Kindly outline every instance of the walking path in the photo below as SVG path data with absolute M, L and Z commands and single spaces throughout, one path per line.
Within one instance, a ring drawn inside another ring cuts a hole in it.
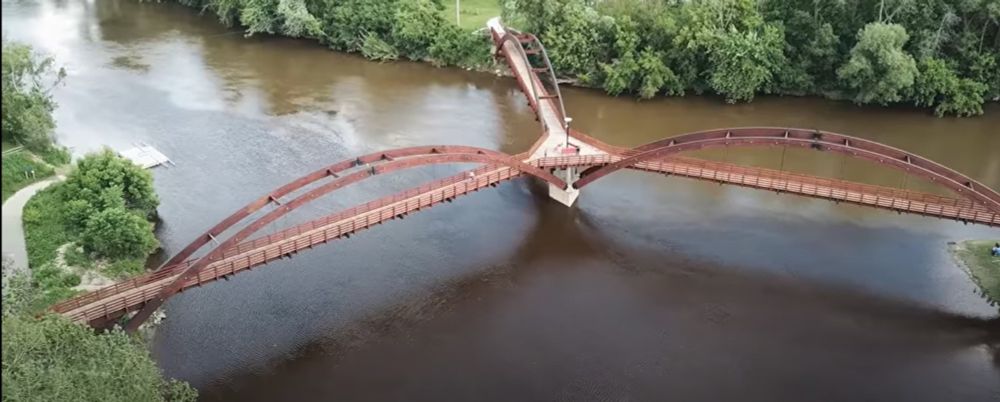
M 22 221 L 23 209 L 29 199 L 37 193 L 54 183 L 62 180 L 66 177 L 60 175 L 34 183 L 18 191 L 2 204 L 2 253 L 5 258 L 10 258 L 16 271 L 29 268 Z

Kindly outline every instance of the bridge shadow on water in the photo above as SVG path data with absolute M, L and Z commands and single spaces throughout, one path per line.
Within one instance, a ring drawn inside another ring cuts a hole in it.
M 969 393 L 933 379 L 940 373 L 965 367 L 968 353 L 991 353 L 993 365 L 1000 370 L 1000 319 L 972 317 L 818 278 L 769 272 L 684 251 L 685 242 L 651 243 L 642 239 L 656 234 L 635 229 L 625 232 L 585 207 L 568 209 L 546 200 L 543 187 L 531 184 L 529 197 L 518 196 L 518 207 L 534 208 L 536 217 L 506 261 L 439 285 L 433 293 L 406 299 L 272 361 L 267 372 L 237 375 L 203 388 L 203 400 L 347 399 L 410 400 L 613 399 L 626 396 L 642 399 L 673 395 L 681 399 L 801 400 L 802 395 L 828 395 L 831 399 L 938 400 L 964 394 L 976 399 L 991 392 L 990 379 L 976 378 Z M 894 373 L 906 367 L 918 374 L 897 378 Z

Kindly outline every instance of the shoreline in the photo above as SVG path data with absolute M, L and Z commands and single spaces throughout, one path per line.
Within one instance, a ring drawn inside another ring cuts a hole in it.
M 958 242 L 948 242 L 948 250 L 958 267 L 964 271 L 979 288 L 979 295 L 986 298 L 991 306 L 996 305 L 1000 310 L 1000 257 L 989 256 L 990 247 L 999 240 L 966 240 Z
M 883 105 L 854 103 L 847 95 L 833 91 L 811 93 L 781 92 L 757 92 L 752 101 L 731 103 L 725 101 L 724 95 L 709 91 L 699 92 L 689 87 L 679 95 L 659 93 L 649 99 L 640 97 L 635 93 L 610 94 L 602 86 L 585 84 L 577 77 L 563 76 L 556 71 L 556 79 L 560 86 L 595 91 L 608 98 L 627 98 L 635 102 L 651 101 L 667 99 L 705 98 L 712 99 L 718 106 L 741 105 L 752 105 L 757 98 L 790 98 L 815 99 L 832 102 L 836 104 L 863 109 L 898 112 L 899 111 L 916 112 L 929 117 L 934 117 L 933 109 L 902 102 L 891 103 Z M 224 28 L 231 33 L 238 33 L 243 36 L 242 41 L 252 37 L 289 39 L 310 43 L 320 49 L 361 58 L 369 62 L 388 63 L 411 62 L 430 66 L 439 69 L 456 69 L 508 78 L 513 77 L 506 64 L 491 56 L 488 62 L 469 65 L 440 63 L 429 55 L 415 60 L 403 56 L 393 59 L 380 60 L 368 57 L 361 51 L 342 50 L 330 46 L 317 37 L 293 36 L 278 32 L 262 32 L 248 33 L 248 28 L 239 24 L 228 25 L 218 20 L 212 13 L 185 4 L 171 3 L 201 16 L 207 16 L 212 22 Z M 982 105 L 983 112 L 978 115 L 964 116 L 960 118 L 975 118 L 985 116 L 987 110 L 1000 107 L 1000 99 L 985 99 Z M 461 27 L 463 34 L 478 35 L 486 26 L 477 29 L 469 30 L 465 27 Z M 492 56 L 493 45 L 484 43 L 486 48 Z M 937 116 L 937 118 L 954 118 L 955 116 Z

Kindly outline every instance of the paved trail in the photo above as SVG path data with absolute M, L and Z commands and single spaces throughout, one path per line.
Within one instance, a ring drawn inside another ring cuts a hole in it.
M 2 204 L 2 253 L 5 258 L 10 258 L 16 270 L 27 269 L 28 262 L 22 222 L 23 209 L 28 200 L 41 190 L 56 182 L 63 180 L 64 176 L 58 176 L 34 183 L 18 191 Z

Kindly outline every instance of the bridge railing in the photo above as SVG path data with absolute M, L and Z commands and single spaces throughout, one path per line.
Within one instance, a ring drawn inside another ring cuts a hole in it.
M 278 234 L 263 237 L 244 245 L 241 252 L 211 263 L 195 277 L 183 284 L 184 289 L 205 283 L 330 240 L 380 223 L 514 177 L 522 174 L 516 168 L 488 166 L 473 170 L 474 176 L 470 177 L 465 173 L 436 181 L 391 196 L 385 197 L 285 230 Z M 53 308 L 58 312 L 75 311 L 71 318 L 88 321 L 105 318 L 130 309 L 153 298 L 189 264 L 183 264 L 110 286 L 61 303 Z

